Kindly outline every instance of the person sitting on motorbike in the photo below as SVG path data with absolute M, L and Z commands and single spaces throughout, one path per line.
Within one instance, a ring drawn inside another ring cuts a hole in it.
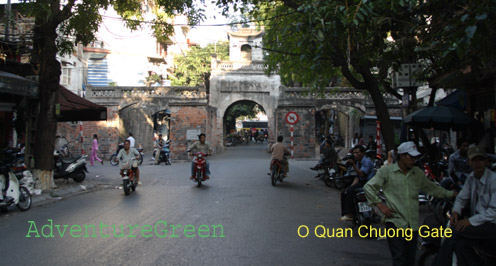
M 489 263 L 485 264 L 483 262 L 474 249 L 474 246 L 488 254 L 494 254 L 494 244 L 496 241 L 496 173 L 487 168 L 488 156 L 482 148 L 476 145 L 471 145 L 468 149 L 468 154 L 469 162 L 473 170 L 467 178 L 465 183 L 462 189 L 456 198 L 453 206 L 450 221 L 453 233 L 451 237 L 446 238 L 441 247 L 439 252 L 432 265 L 452 265 L 453 251 L 456 254 L 458 265 L 491 265 Z M 465 208 L 469 208 L 469 217 L 462 218 L 460 215 Z
M 130 148 L 130 141 L 125 139 L 124 144 L 124 148 L 120 150 L 115 159 L 120 161 L 120 163 L 129 162 L 131 161 L 131 159 L 135 158 L 139 160 L 140 153 L 134 148 Z M 137 179 L 139 185 L 141 185 L 140 177 L 139 172 L 139 168 L 137 167 L 133 167 L 131 166 L 132 171 L 134 172 Z
M 327 174 L 328 168 L 323 166 L 326 166 L 332 164 L 334 169 L 337 165 L 336 166 L 337 158 L 337 153 L 334 147 L 334 146 L 330 140 L 326 140 L 325 142 L 325 146 L 321 149 L 321 158 L 316 166 L 315 166 L 309 169 L 316 170 L 317 170 L 323 167 Z
M 366 149 L 369 150 L 377 150 L 377 144 L 374 139 L 372 135 L 369 135 L 368 141 Z
M 158 165 L 159 163 L 159 159 L 161 151 L 165 145 L 165 142 L 163 138 L 162 139 L 162 134 L 159 134 L 157 145 L 157 150 L 155 156 L 155 164 Z
M 341 204 L 342 214 L 343 216 L 339 219 L 342 221 L 354 221 L 353 212 L 354 208 L 353 203 L 353 197 L 355 194 L 355 190 L 364 186 L 366 182 L 372 178 L 375 174 L 374 165 L 370 158 L 365 155 L 365 147 L 359 144 L 353 148 L 354 159 L 349 159 L 346 163 L 347 165 L 351 165 L 354 169 L 358 175 L 354 179 L 353 183 L 346 189 L 341 193 Z
M 199 136 L 199 141 L 195 142 L 188 150 L 190 151 L 193 156 L 198 152 L 201 152 L 207 155 L 204 156 L 212 155 L 212 150 L 209 144 L 205 142 L 206 136 L 203 132 Z M 191 173 L 190 180 L 193 180 L 195 176 L 195 168 L 194 158 L 191 165 Z M 210 173 L 209 167 L 210 165 L 208 161 L 206 161 L 206 173 L 205 180 L 209 179 Z
M 445 177 L 440 183 L 441 186 L 446 189 L 452 189 L 453 185 L 457 186 L 461 188 L 467 177 L 472 170 L 469 164 L 467 154 L 469 143 L 466 139 L 460 138 L 457 143 L 458 150 L 449 156 L 449 160 L 448 169 L 449 177 Z
M 282 142 L 283 142 L 283 136 L 278 136 L 277 141 L 275 144 L 271 145 L 270 150 L 272 154 L 271 158 L 271 162 L 275 159 L 279 161 L 281 163 L 282 169 L 282 175 L 287 178 L 287 174 L 289 171 L 289 165 L 287 160 L 284 155 L 290 155 L 289 151 Z M 270 170 L 270 165 L 269 168 Z

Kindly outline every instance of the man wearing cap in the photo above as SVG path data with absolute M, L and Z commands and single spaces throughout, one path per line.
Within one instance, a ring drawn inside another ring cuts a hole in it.
M 454 250 L 457 257 L 458 265 L 484 265 L 480 258 L 475 252 L 474 247 L 476 247 L 494 254 L 494 244 L 496 241 L 496 174 L 487 168 L 488 156 L 483 149 L 476 145 L 471 145 L 468 150 L 468 156 L 470 165 L 474 171 L 467 178 L 463 187 L 456 199 L 453 207 L 450 221 L 453 231 L 453 236 L 445 240 L 435 260 L 433 265 L 452 265 L 452 255 Z M 461 219 L 460 214 L 465 207 L 470 207 L 470 214 L 468 218 Z M 493 248 L 493 250 L 488 250 L 488 248 Z
M 405 229 L 410 228 L 413 230 L 412 238 L 408 241 L 404 238 L 400 236 L 394 237 L 388 237 L 388 244 L 392 257 L 394 266 L 405 265 L 414 265 L 417 246 L 417 241 L 419 225 L 419 210 L 418 193 L 421 190 L 435 197 L 442 198 L 448 198 L 456 196 L 456 192 L 446 190 L 427 179 L 423 171 L 415 166 L 416 158 L 420 155 L 414 142 L 410 141 L 401 144 L 398 148 L 398 158 L 396 163 L 380 168 L 375 176 L 365 184 L 364 189 L 369 204 L 376 205 L 385 216 L 385 224 L 387 229 L 396 230 L 396 228 L 401 228 Z M 378 196 L 381 188 L 386 199 L 384 204 Z

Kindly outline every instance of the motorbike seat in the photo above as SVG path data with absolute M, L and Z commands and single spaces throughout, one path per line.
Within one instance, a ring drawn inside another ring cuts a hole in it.
M 70 164 L 78 160 L 79 158 L 80 157 L 75 157 L 73 158 L 66 158 L 62 159 L 62 162 L 68 164 Z

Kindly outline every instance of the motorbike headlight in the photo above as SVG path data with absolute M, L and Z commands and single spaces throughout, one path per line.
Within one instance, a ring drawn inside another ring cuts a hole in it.
M 128 173 L 127 169 L 126 171 L 125 169 L 123 172 L 124 175 L 127 175 Z
M 197 156 L 198 158 L 202 158 L 202 154 L 198 154 Z

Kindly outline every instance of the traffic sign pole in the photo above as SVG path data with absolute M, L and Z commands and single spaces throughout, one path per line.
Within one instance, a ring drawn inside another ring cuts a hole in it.
M 294 146 L 293 138 L 293 134 L 294 128 L 292 124 L 291 126 L 291 159 L 295 158 L 294 157 L 293 144 Z

